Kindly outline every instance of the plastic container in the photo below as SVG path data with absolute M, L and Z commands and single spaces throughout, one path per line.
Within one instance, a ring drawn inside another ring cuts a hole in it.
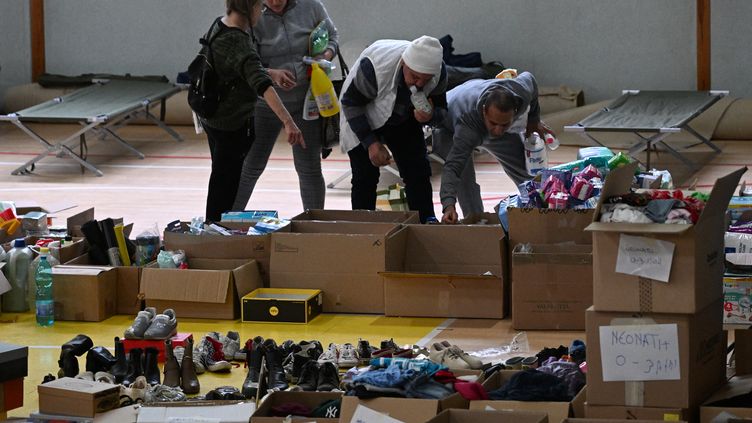
M 533 177 L 548 167 L 547 157 L 545 144 L 537 132 L 533 132 L 524 142 L 526 165 L 528 173 Z
M 310 66 L 314 63 L 318 64 L 321 69 L 327 74 L 331 73 L 336 67 L 331 61 L 323 59 L 315 59 L 309 56 L 304 56 L 302 61 L 305 64 Z
M 551 150 L 556 150 L 559 146 L 560 144 L 558 139 L 551 134 L 547 132 L 544 136 L 544 140 L 547 147 Z
M 32 260 L 32 253 L 23 239 L 16 239 L 14 245 L 8 255 L 8 263 L 4 269 L 7 269 L 5 275 L 12 288 L 12 290 L 2 295 L 2 309 L 6 312 L 23 312 L 29 309 L 27 300 L 28 282 L 28 272 L 29 266 Z
M 332 83 L 323 70 L 319 66 L 317 62 L 312 63 L 311 85 L 311 89 L 314 96 L 321 116 L 324 117 L 329 117 L 338 114 L 340 109 L 336 93 Z
M 51 266 L 47 259 L 49 255 L 41 254 L 39 263 L 35 277 L 36 287 L 36 321 L 39 326 L 52 326 L 54 323 L 54 310 L 53 287 L 53 282 Z
M 39 255 L 30 262 L 28 273 L 27 271 L 28 277 L 27 300 L 30 308 L 32 308 L 36 297 L 36 279 L 38 267 L 41 260 L 42 256 L 46 256 L 47 263 L 52 267 L 61 263 L 52 253 L 52 250 L 48 247 L 41 247 L 39 250 Z
M 428 114 L 432 114 L 433 108 L 423 91 L 419 91 L 416 86 L 410 86 L 411 96 L 411 101 L 415 108 L 415 109 L 423 112 Z

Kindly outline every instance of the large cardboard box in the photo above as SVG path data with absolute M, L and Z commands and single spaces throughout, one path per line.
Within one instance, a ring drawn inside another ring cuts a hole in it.
M 132 266 L 128 267 L 124 266 L 119 266 L 115 268 L 117 274 L 115 308 L 115 314 L 130 314 L 135 315 L 142 309 L 141 304 L 142 302 L 140 284 L 141 267 Z M 65 263 L 66 265 L 77 266 L 75 265 L 86 266 L 90 266 L 91 264 L 88 254 L 84 254 L 76 258 Z
M 55 303 L 55 320 L 86 321 L 101 321 L 112 316 L 116 313 L 117 284 L 117 272 L 115 268 L 104 266 L 81 266 L 62 265 L 53 267 L 52 271 L 53 277 L 53 296 Z
M 752 419 L 752 407 L 743 407 L 725 406 L 718 404 L 736 397 L 743 396 L 748 396 L 752 390 L 752 376 L 747 375 L 743 376 L 738 376 L 731 379 L 716 392 L 704 403 L 700 409 L 700 423 L 711 423 L 720 414 L 725 412 L 736 418 L 743 419 Z
M 404 316 L 466 318 L 503 318 L 505 314 L 505 282 L 502 263 L 505 247 L 503 230 L 500 225 L 407 225 L 405 229 L 393 237 L 393 243 L 404 243 L 399 249 L 404 254 L 400 259 L 390 262 L 383 273 L 385 310 L 386 316 Z
M 290 226 L 290 232 L 277 232 L 272 234 L 271 273 L 271 288 L 282 288 L 320 289 L 324 294 L 323 312 L 366 313 L 384 314 L 384 278 L 379 274 L 403 258 L 404 243 L 393 242 L 392 235 L 401 231 L 401 225 L 383 223 L 293 221 Z
M 592 305 L 592 288 L 593 284 L 592 261 L 592 245 L 565 245 L 561 244 L 545 245 L 532 244 L 529 250 L 523 250 L 521 245 L 517 245 L 512 253 L 512 326 L 518 330 L 542 329 L 547 330 L 585 330 L 585 310 Z
M 340 422 L 350 422 L 358 406 L 363 406 L 391 417 L 405 423 L 424 423 L 437 415 L 440 411 L 448 409 L 467 409 L 469 402 L 456 393 L 441 400 L 427 399 L 381 397 L 370 399 L 359 399 L 358 397 L 348 396 L 343 397 L 340 415 Z
M 293 221 L 331 221 L 354 222 L 387 223 L 402 223 L 406 224 L 413 223 L 420 223 L 419 216 L 417 211 L 408 211 L 356 210 L 320 210 L 314 209 L 305 211 L 290 219 Z
M 240 315 L 239 298 L 263 285 L 257 264 L 254 260 L 240 259 L 219 259 L 193 258 L 188 260 L 189 269 L 163 269 L 152 267 L 143 268 L 141 276 L 141 287 L 148 307 L 154 307 L 160 310 L 172 308 L 179 317 L 219 319 L 237 319 Z
M 37 386 L 39 401 L 39 412 L 47 414 L 60 414 L 69 416 L 92 417 L 96 414 L 110 410 L 119 406 L 119 397 L 120 389 L 117 385 L 66 377 L 43 384 Z
M 302 404 L 311 409 L 315 409 L 324 403 L 333 400 L 342 399 L 343 392 L 283 392 L 273 392 L 260 403 L 250 419 L 250 423 L 285 423 L 289 421 L 284 417 L 273 417 L 271 410 L 273 407 L 291 403 Z M 315 421 L 318 423 L 336 423 L 340 421 L 338 417 L 325 418 L 321 417 L 301 417 L 291 420 L 295 422 L 310 422 Z
M 516 208 L 507 208 L 509 227 L 509 238 L 510 248 L 514 248 L 518 243 L 547 244 L 571 243 L 587 245 L 592 244 L 592 235 L 583 230 L 593 221 L 594 209 L 554 209 Z
M 586 336 L 588 345 L 587 402 L 592 405 L 609 405 L 672 408 L 689 408 L 698 406 L 725 381 L 725 352 L 726 344 L 719 311 L 721 301 L 717 300 L 701 312 L 693 315 L 681 314 L 632 313 L 595 311 L 592 307 L 586 313 L 587 325 Z
M 625 421 L 639 420 L 644 421 L 695 421 L 697 417 L 690 413 L 690 409 L 683 408 L 641 407 L 633 406 L 606 406 L 592 405 L 585 403 L 585 418 L 599 421 L 604 420 L 613 421 L 610 419 Z
M 696 225 L 680 224 L 660 224 L 604 223 L 599 221 L 604 201 L 610 197 L 629 192 L 636 164 L 616 169 L 608 175 L 592 224 L 585 229 L 593 234 L 594 306 L 596 310 L 671 313 L 697 313 L 722 296 L 722 280 L 724 269 L 724 237 L 726 208 L 739 180 L 747 168 L 740 169 L 716 181 L 705 208 Z M 667 282 L 645 277 L 657 273 L 644 271 L 665 269 L 671 264 Z M 654 240 L 662 241 L 673 245 L 673 254 L 663 253 Z M 624 269 L 633 272 L 643 269 L 641 275 L 616 272 L 617 261 L 623 263 Z
M 247 423 L 255 409 L 255 403 L 248 401 L 184 401 L 180 402 L 168 402 L 148 404 L 141 407 L 138 413 L 137 423 L 187 422 L 237 423 Z
M 444 410 L 426 423 L 549 423 L 547 415 L 541 412 L 527 411 L 493 411 L 471 410 L 452 409 L 448 410 Z

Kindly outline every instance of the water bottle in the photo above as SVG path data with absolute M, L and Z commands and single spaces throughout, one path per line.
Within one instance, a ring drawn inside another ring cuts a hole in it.
M 52 255 L 52 251 L 47 247 L 40 247 L 38 256 L 32 260 L 29 266 L 28 275 L 27 302 L 28 300 L 29 307 L 33 307 L 36 297 L 36 280 L 39 264 L 41 261 L 42 256 L 46 256 L 48 264 L 52 267 L 60 264 L 60 261 Z
M 558 140 L 553 134 L 547 133 L 544 136 L 544 140 L 547 147 L 551 150 L 556 150 L 559 146 L 560 144 Z
M 411 101 L 415 108 L 415 109 L 423 112 L 428 114 L 432 113 L 432 106 L 423 91 L 418 91 L 418 88 L 415 86 L 410 86 L 411 96 Z
M 12 288 L 9 292 L 2 295 L 2 310 L 8 312 L 22 312 L 28 310 L 27 293 L 28 287 L 27 272 L 32 259 L 32 251 L 27 247 L 24 239 L 16 239 L 14 245 L 8 255 L 5 275 Z
M 53 282 L 51 266 L 47 259 L 48 255 L 40 255 L 40 260 L 35 278 L 36 286 L 36 321 L 39 326 L 52 326 L 54 322 Z
M 533 132 L 524 142 L 526 165 L 527 170 L 530 175 L 534 177 L 538 173 L 546 169 L 548 165 L 545 144 L 537 132 Z

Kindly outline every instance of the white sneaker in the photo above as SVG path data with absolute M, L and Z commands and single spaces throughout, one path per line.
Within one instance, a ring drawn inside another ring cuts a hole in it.
M 470 369 L 470 365 L 457 354 L 454 349 L 444 348 L 441 344 L 435 343 L 430 347 L 430 360 L 446 366 L 450 369 Z
M 354 347 L 351 343 L 347 343 L 342 346 L 342 348 L 340 352 L 340 356 L 337 362 L 338 367 L 343 368 L 350 368 L 358 365 L 359 361 L 359 357 L 357 352 Z
M 467 362 L 471 369 L 475 369 L 475 370 L 483 368 L 483 364 L 481 360 L 465 352 L 459 347 L 457 345 L 453 345 L 447 341 L 442 341 L 441 344 L 445 349 L 451 349 L 465 361 Z
M 328 362 L 330 362 L 336 365 L 338 362 L 339 355 L 339 351 L 336 344 L 330 342 L 328 350 L 323 352 L 318 359 L 318 363 L 321 364 Z

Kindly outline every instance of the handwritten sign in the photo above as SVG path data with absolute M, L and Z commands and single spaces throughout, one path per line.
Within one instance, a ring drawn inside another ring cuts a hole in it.
M 663 241 L 651 238 L 633 236 L 621 234 L 620 238 L 615 272 L 639 276 L 664 282 L 668 282 L 670 274 L 675 244 L 670 242 Z
M 358 405 L 356 408 L 350 423 L 403 423 L 402 421 L 398 420 L 376 411 L 366 407 L 362 405 Z
M 662 380 L 680 380 L 680 369 L 677 324 L 662 324 L 654 325 L 599 326 L 603 381 L 639 381 Z

